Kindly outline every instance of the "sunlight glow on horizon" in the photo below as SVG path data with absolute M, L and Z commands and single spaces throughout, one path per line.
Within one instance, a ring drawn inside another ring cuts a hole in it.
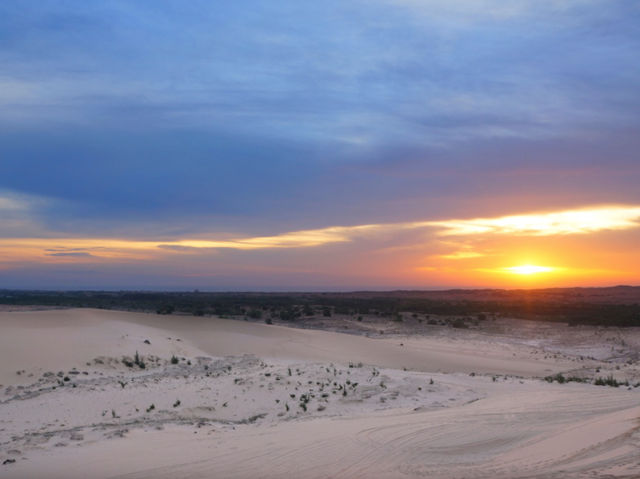
M 511 273 L 521 275 L 529 275 L 541 273 L 546 273 L 554 271 L 556 269 L 551 267 L 534 265 L 527 264 L 523 265 L 515 266 L 504 268 L 505 271 Z
M 258 236 L 248 236 L 220 233 L 206 237 L 162 239 L 140 238 L 63 237 L 52 232 L 50 237 L 18 237 L 0 238 L 0 270 L 32 268 L 38 265 L 116 265 L 155 263 L 170 268 L 200 268 L 204 271 L 219 271 L 220 267 L 235 269 L 242 263 L 244 271 L 260 271 L 273 260 L 265 252 L 259 256 L 230 252 L 275 251 L 278 267 L 292 260 L 291 271 L 322 271 L 326 274 L 349 274 L 356 269 L 366 278 L 395 278 L 397 282 L 492 285 L 509 286 L 513 281 L 542 282 L 549 284 L 607 281 L 636 281 L 639 264 L 635 257 L 624 256 L 620 247 L 633 248 L 633 234 L 622 236 L 616 248 L 604 247 L 612 240 L 607 236 L 596 237 L 599 231 L 640 230 L 640 206 L 601 206 L 579 209 L 464 220 L 424 221 L 337 226 Z M 317 251 L 296 255 L 295 249 L 315 249 Z M 591 253 L 594 244 L 599 246 L 598 254 Z M 335 246 L 330 250 L 320 248 Z

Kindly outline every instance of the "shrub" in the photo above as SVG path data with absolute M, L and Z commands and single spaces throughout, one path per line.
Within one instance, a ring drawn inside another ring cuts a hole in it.
M 170 360 L 171 364 L 178 364 L 179 360 L 175 355 L 172 355 L 172 356 Z
M 553 376 L 548 376 L 544 378 L 547 382 L 551 383 L 555 381 L 561 384 L 572 382 L 584 383 L 588 381 L 584 378 L 573 376 L 565 377 L 560 373 Z
M 577 376 L 572 376 L 567 378 L 567 382 L 573 382 L 584 383 L 588 382 L 586 378 L 576 377 Z
M 567 380 L 561 373 L 559 373 L 553 376 L 547 376 L 544 378 L 546 382 L 552 383 L 555 381 L 559 383 L 559 384 L 563 384 L 568 381 Z
M 453 321 L 452 326 L 453 328 L 464 329 L 468 328 L 468 326 L 463 319 L 459 318 L 458 318 Z
M 146 366 L 144 362 L 137 351 L 136 351 L 134 359 L 134 364 L 135 364 L 142 369 L 145 369 L 146 367 Z
M 156 309 L 157 314 L 164 315 L 168 315 L 172 314 L 175 310 L 174 306 L 169 304 L 165 304 Z
M 605 378 L 599 377 L 595 380 L 594 384 L 600 386 L 610 386 L 612 387 L 627 386 L 629 385 L 628 381 L 621 382 L 617 381 L 611 374 Z

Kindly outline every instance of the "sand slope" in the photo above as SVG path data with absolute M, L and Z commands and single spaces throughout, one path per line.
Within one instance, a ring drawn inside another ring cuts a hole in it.
M 188 316 L 166 316 L 85 309 L 0 313 L 2 362 L 0 366 L 0 385 L 25 381 L 14 373 L 18 370 L 45 370 L 52 365 L 63 369 L 77 366 L 100 355 L 132 355 L 137 350 L 145 354 L 169 355 L 176 354 L 219 356 L 253 354 L 259 357 L 317 361 L 358 362 L 386 367 L 434 372 L 483 372 L 487 373 L 542 376 L 571 367 L 569 362 L 533 357 L 526 348 L 512 348 L 507 344 L 489 345 L 478 342 L 446 341 L 442 338 L 380 339 L 322 331 L 305 330 L 216 318 L 199 318 Z M 150 339 L 151 345 L 142 344 L 144 339 Z
M 463 477 L 467 478 L 640 477 L 640 388 L 614 388 L 580 384 L 549 384 L 538 377 L 554 372 L 597 367 L 606 368 L 608 363 L 557 358 L 531 346 L 514 343 L 504 338 L 469 339 L 434 337 L 397 337 L 380 339 L 210 318 L 176 317 L 90 310 L 0 313 L 0 381 L 0 461 L 14 461 L 0 466 L 2 478 L 75 478 L 90 477 L 119 478 L 281 478 L 352 478 Z M 124 365 L 138 350 L 146 367 Z M 632 374 L 637 364 L 617 364 L 617 374 Z

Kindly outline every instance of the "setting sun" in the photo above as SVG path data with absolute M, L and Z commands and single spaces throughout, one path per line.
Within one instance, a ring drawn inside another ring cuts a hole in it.
M 540 273 L 545 273 L 553 271 L 554 268 L 544 266 L 530 265 L 519 265 L 521 266 L 516 266 L 505 268 L 506 271 L 514 274 L 525 275 L 530 275 Z

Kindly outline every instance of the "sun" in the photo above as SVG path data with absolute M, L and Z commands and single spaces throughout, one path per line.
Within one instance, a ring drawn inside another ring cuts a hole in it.
M 541 273 L 546 273 L 550 272 L 555 269 L 551 267 L 526 264 L 527 265 L 523 265 L 515 266 L 504 268 L 507 272 L 520 275 L 531 275 Z

